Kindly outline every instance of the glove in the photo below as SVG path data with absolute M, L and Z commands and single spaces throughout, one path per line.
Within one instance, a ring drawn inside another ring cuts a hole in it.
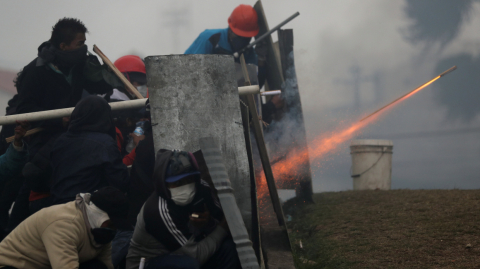
M 267 59 L 268 48 L 267 43 L 266 41 L 263 41 L 259 43 L 255 46 L 255 51 L 257 55 L 258 60 L 259 62 L 264 61 L 268 60 Z
M 83 73 L 84 77 L 89 81 L 94 82 L 98 82 L 103 80 L 109 84 L 113 88 L 117 88 L 124 87 L 123 82 L 115 75 L 113 71 L 110 71 L 108 66 L 105 64 L 101 65 L 97 57 L 93 55 L 89 55 L 86 61 L 84 66 Z

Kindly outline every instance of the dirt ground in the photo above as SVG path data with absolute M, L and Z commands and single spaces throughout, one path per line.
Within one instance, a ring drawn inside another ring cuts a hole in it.
M 292 221 L 287 222 L 298 268 L 480 268 L 480 190 L 394 190 L 390 191 L 354 191 L 314 194 L 315 205 L 297 204 L 293 199 L 284 204 L 284 214 L 292 216 Z M 299 248 L 301 241 L 303 248 Z

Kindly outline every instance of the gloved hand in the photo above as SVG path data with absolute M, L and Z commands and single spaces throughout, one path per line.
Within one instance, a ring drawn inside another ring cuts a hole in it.
M 16 121 L 17 125 L 15 129 L 14 144 L 15 146 L 19 147 L 23 147 L 23 138 L 26 134 L 27 130 L 28 130 L 30 125 L 28 122 L 29 121 Z
M 266 62 L 267 58 L 268 49 L 267 42 L 265 41 L 263 41 L 259 43 L 255 46 L 255 51 L 257 55 L 258 61 L 261 62 Z
M 281 96 L 282 95 L 274 95 L 271 99 L 272 104 L 274 104 L 275 108 L 278 109 L 282 108 L 284 105 L 284 101 Z

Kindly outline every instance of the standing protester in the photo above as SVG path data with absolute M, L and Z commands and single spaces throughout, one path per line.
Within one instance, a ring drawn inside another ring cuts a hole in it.
M 197 164 L 193 154 L 183 151 L 160 150 L 157 154 L 154 173 L 155 190 L 145 203 L 139 214 L 127 258 L 127 269 L 133 269 L 138 268 L 141 257 L 146 258 L 145 269 L 179 268 L 184 269 L 207 268 L 211 269 L 229 268 L 233 269 L 240 268 L 240 263 L 234 242 L 229 235 L 229 230 L 218 200 L 206 182 L 201 179 Z
M 228 19 L 229 28 L 220 29 L 208 29 L 201 33 L 188 49 L 185 52 L 185 54 L 225 54 L 232 55 L 247 46 L 250 42 L 252 37 L 256 36 L 259 31 L 257 12 L 249 5 L 240 5 L 235 8 Z M 257 45 L 255 51 L 252 47 L 244 53 L 246 63 L 255 64 L 262 68 L 265 66 L 266 58 L 266 48 L 263 43 Z
M 50 40 L 42 43 L 38 49 L 38 56 L 21 71 L 16 80 L 17 93 L 9 103 L 9 107 L 7 111 L 11 114 L 17 114 L 72 107 L 79 101 L 84 90 L 90 93 L 105 94 L 112 91 L 112 85 L 120 84 L 113 74 L 109 72 L 107 68 L 101 65 L 95 56 L 87 55 L 87 46 L 85 45 L 87 29 L 80 20 L 72 18 L 62 18 L 53 26 Z M 27 184 L 23 186 L 18 195 L 9 221 L 9 230 L 11 230 L 28 216 L 28 207 L 30 202 L 48 197 L 49 193 L 43 184 L 41 190 L 34 189 L 30 192 L 31 187 Z M 68 119 L 58 119 L 54 120 L 48 120 L 32 123 L 32 128 L 41 127 L 45 130 L 31 136 L 29 144 L 30 160 L 54 137 L 64 131 L 64 126 Z M 49 153 L 49 148 L 44 150 Z
M 185 54 L 223 54 L 232 55 L 247 46 L 250 42 L 252 37 L 256 36 L 259 32 L 258 17 L 255 9 L 251 6 L 242 4 L 235 8 L 228 19 L 229 28 L 223 29 L 208 29 L 201 33 L 197 38 L 185 52 Z M 243 53 L 247 64 L 253 64 L 258 66 L 258 77 L 259 87 L 262 88 L 266 79 L 267 46 L 264 40 L 256 45 L 255 49 L 251 48 L 247 50 Z M 262 106 L 262 115 L 265 122 L 269 123 L 273 120 L 272 116 L 283 106 L 283 102 L 280 96 L 275 95 L 269 102 Z M 235 61 L 238 63 L 239 59 L 235 57 Z
M 115 232 L 112 228 L 125 220 L 128 207 L 124 193 L 112 187 L 106 187 L 92 193 L 81 193 L 76 196 L 76 200 L 68 203 L 54 206 L 41 210 L 28 218 L 9 234 L 0 244 L 0 267 L 8 269 L 14 268 L 61 269 L 69 268 L 114 269 L 111 260 L 111 241 Z
M 102 187 L 113 186 L 123 191 L 127 190 L 129 182 L 127 167 L 122 163 L 122 159 L 115 140 L 116 135 L 110 107 L 106 100 L 100 97 L 91 95 L 81 100 L 72 112 L 68 131 L 60 136 L 55 142 L 50 155 L 53 172 L 51 192 L 53 197 L 53 203 L 58 204 L 73 201 L 77 193 L 84 192 L 92 192 Z
M 101 66 L 97 58 L 92 55 L 87 55 L 86 35 L 87 29 L 81 21 L 71 18 L 65 18 L 58 21 L 53 28 L 50 40 L 42 43 L 38 49 L 38 57 L 22 69 L 16 81 L 17 93 L 11 101 L 16 108 L 16 114 L 72 107 L 80 100 L 84 89 L 91 94 L 103 94 L 111 92 L 113 87 L 106 81 L 118 83 L 113 74 L 108 73 L 105 68 Z M 29 146 L 38 150 L 48 139 L 52 133 L 61 132 L 65 129 L 61 119 L 33 123 L 31 127 L 45 127 L 46 131 L 33 135 Z

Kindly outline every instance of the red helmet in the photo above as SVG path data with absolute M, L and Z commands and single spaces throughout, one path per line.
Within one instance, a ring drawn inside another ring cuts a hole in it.
M 241 4 L 233 10 L 228 20 L 230 28 L 236 35 L 244 37 L 252 37 L 257 35 L 259 31 L 258 20 L 257 14 L 252 6 L 246 5 Z
M 121 73 L 133 72 L 137 72 L 141 73 L 146 74 L 146 70 L 145 65 L 141 58 L 139 56 L 131 55 L 127 55 L 122 57 L 121 57 L 114 62 L 114 65 L 118 68 Z

